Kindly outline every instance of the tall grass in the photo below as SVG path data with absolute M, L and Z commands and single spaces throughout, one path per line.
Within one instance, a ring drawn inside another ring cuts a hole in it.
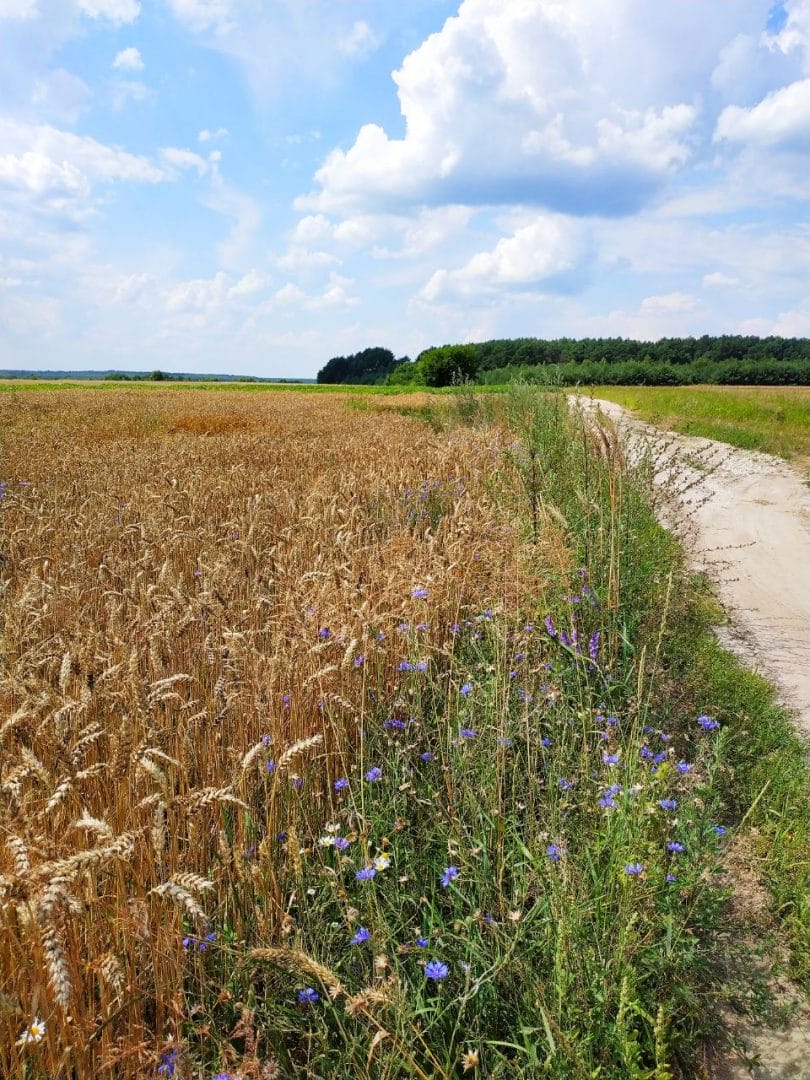
M 516 386 L 499 415 L 466 415 L 469 425 L 431 433 L 414 419 L 347 409 L 341 401 L 294 396 L 192 396 L 184 392 L 28 396 L 5 414 L 2 580 L 4 600 L 0 783 L 4 829 L 0 837 L 0 1072 L 13 1078 L 171 1075 L 449 1077 L 456 1075 L 643 1078 L 688 1077 L 710 977 L 708 951 L 723 901 L 714 879 L 723 842 L 717 778 L 724 765 L 726 735 L 711 719 L 665 707 L 670 598 L 685 580 L 677 547 L 656 525 L 649 499 L 650 463 L 627 464 L 615 439 L 567 412 L 563 399 Z

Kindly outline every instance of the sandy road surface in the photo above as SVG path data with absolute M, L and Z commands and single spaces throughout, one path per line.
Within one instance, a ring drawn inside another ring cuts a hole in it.
M 810 489 L 787 463 L 770 455 L 735 448 L 711 440 L 665 432 L 630 417 L 626 410 L 612 402 L 578 398 L 586 409 L 598 408 L 620 426 L 630 447 L 641 439 L 650 440 L 658 457 L 657 482 L 677 485 L 689 530 L 687 549 L 695 565 L 706 572 L 716 584 L 719 597 L 729 616 L 729 625 L 721 631 L 722 640 L 750 666 L 775 683 L 785 704 L 796 710 L 796 725 L 810 735 Z

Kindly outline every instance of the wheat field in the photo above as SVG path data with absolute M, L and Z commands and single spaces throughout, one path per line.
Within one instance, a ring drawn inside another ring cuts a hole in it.
M 0 1075 L 9 1076 L 154 1076 L 155 1048 L 176 1037 L 185 1020 L 189 938 L 204 944 L 212 912 L 227 920 L 233 940 L 273 949 L 294 926 L 296 898 L 282 885 L 278 859 L 297 860 L 331 812 L 332 784 L 358 752 L 364 716 L 378 696 L 395 690 L 398 633 L 419 618 L 420 590 L 429 590 L 431 620 L 421 633 L 432 656 L 450 655 L 451 627 L 475 609 L 515 610 L 541 587 L 527 568 L 521 541 L 487 482 L 501 436 L 491 428 L 432 435 L 421 423 L 393 413 L 351 409 L 337 396 L 201 394 L 176 389 L 150 395 L 90 391 L 8 396 L 2 404 L 0 738 Z M 280 855 L 273 842 L 281 828 L 297 840 Z

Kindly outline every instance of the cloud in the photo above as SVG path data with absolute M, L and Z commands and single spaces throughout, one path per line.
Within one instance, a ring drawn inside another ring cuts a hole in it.
M 574 283 L 582 278 L 587 248 L 578 224 L 560 215 L 543 214 L 536 217 L 516 230 L 511 236 L 501 238 L 492 250 L 477 253 L 465 264 L 456 270 L 438 269 L 419 294 L 421 299 L 431 303 L 443 300 L 447 296 L 470 297 L 475 295 L 508 291 L 568 292 Z
M 200 143 L 215 142 L 227 138 L 229 133 L 227 128 L 221 127 L 213 131 L 206 129 L 202 129 L 198 134 L 197 138 Z
M 810 78 L 794 82 L 770 93 L 752 108 L 729 106 L 723 110 L 718 120 L 715 135 L 717 141 L 725 140 L 733 142 L 796 150 L 810 149 Z
M 78 7 L 81 13 L 91 18 L 103 18 L 118 24 L 126 24 L 134 22 L 140 14 L 140 3 L 136 0 L 78 0 Z
M 37 17 L 39 13 L 38 8 L 37 0 L 0 0 L 0 19 L 18 20 L 23 21 Z
M 241 301 L 246 298 L 252 296 L 266 288 L 268 281 L 253 269 L 236 280 L 222 270 L 210 278 L 200 278 L 178 283 L 169 289 L 165 296 L 165 307 L 168 312 L 205 312 L 219 309 L 234 301 Z
M 134 47 L 127 47 L 117 53 L 113 61 L 112 67 L 117 70 L 132 71 L 140 71 L 144 69 L 144 63 L 138 49 Z
M 347 33 L 338 38 L 337 46 L 339 51 L 348 57 L 357 58 L 365 57 L 370 55 L 380 47 L 381 40 L 374 32 L 369 24 L 363 20 L 357 20 Z
M 231 0 L 169 0 L 169 6 L 176 18 L 185 24 L 195 32 L 202 32 L 208 30 L 226 31 L 233 26 L 236 13 L 236 4 Z
M 199 177 L 205 175 L 209 169 L 209 163 L 199 155 L 187 149 L 172 147 L 161 148 L 160 154 L 163 161 L 180 172 L 191 169 L 196 171 Z
M 717 271 L 711 273 L 705 274 L 702 279 L 702 286 L 709 288 L 731 288 L 739 285 L 741 281 L 737 278 L 721 272 Z

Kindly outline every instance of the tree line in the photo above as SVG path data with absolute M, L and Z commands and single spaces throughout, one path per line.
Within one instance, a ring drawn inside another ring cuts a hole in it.
M 654 343 L 622 338 L 497 339 L 480 343 L 436 346 L 422 351 L 413 362 L 407 357 L 396 359 L 390 350 L 381 348 L 366 349 L 352 356 L 332 358 L 318 374 L 318 382 L 446 386 L 455 382 L 502 383 L 520 377 L 533 382 L 562 385 L 581 384 L 612 384 L 683 385 L 698 383 L 783 385 L 810 385 L 810 339 L 734 335 L 663 338 Z

